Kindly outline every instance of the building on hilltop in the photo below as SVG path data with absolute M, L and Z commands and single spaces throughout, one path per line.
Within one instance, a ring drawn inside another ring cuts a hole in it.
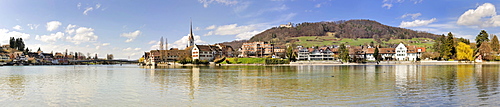
M 285 27 L 283 28 L 289 28 L 293 27 L 293 25 L 290 21 L 288 24 L 282 24 L 278 27 L 283 27 L 281 28 Z

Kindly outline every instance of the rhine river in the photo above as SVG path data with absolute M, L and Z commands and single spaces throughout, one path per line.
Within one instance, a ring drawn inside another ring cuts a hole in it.
M 64 66 L 6 66 L 0 67 L 0 106 L 11 106 L 500 106 L 500 81 L 499 77 L 500 65 L 490 65 L 485 64 L 481 65 L 314 65 L 292 66 L 228 66 L 194 67 L 144 68 L 134 65 L 112 65 L 106 66 L 102 65 Z

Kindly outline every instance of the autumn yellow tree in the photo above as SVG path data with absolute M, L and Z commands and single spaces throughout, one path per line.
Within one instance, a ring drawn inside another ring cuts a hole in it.
M 470 61 L 474 60 L 473 55 L 473 49 L 470 48 L 470 46 L 462 42 L 459 42 L 457 48 L 456 46 L 457 54 L 457 59 L 460 60 L 465 60 Z

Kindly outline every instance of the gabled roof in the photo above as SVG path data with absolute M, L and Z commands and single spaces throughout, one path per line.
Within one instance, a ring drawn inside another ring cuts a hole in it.
M 395 48 L 379 48 L 379 54 L 394 54 L 395 52 Z M 366 50 L 366 54 L 374 54 L 375 48 L 367 48 Z
M 195 45 L 199 50 L 200 51 L 212 51 L 212 50 L 211 46 L 207 45 Z

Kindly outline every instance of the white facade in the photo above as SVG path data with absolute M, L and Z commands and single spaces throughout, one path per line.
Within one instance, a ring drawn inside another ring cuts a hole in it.
M 192 59 L 195 60 L 195 59 L 202 60 L 213 61 L 214 57 L 214 53 L 213 55 L 214 52 L 210 51 L 205 51 L 202 49 L 200 49 L 199 45 L 194 45 L 194 47 L 192 49 Z
M 401 43 L 395 48 L 396 54 L 396 60 L 406 60 L 408 57 L 407 52 L 408 50 L 406 46 L 402 43 Z

